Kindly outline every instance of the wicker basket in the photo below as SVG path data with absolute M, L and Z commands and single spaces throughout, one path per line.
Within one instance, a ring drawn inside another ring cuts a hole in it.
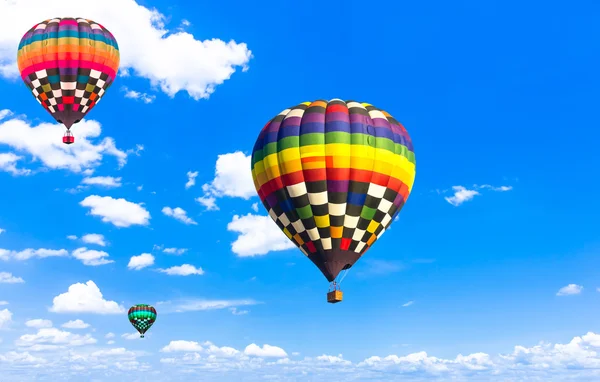
M 338 290 L 333 290 L 335 291 L 328 292 L 327 295 L 327 302 L 330 303 L 334 303 L 341 302 L 343 298 L 343 294 L 342 291 Z

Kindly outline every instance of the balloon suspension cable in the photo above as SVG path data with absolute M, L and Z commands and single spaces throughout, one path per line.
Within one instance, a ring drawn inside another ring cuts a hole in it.
M 336 283 L 339 285 L 341 285 L 342 281 L 344 280 L 348 273 L 350 269 L 345 269 L 344 271 L 343 269 L 343 274 L 339 281 Z

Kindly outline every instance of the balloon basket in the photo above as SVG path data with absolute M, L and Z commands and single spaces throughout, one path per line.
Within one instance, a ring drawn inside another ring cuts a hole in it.
M 74 138 L 70 130 L 67 130 L 64 136 L 63 137 L 63 143 L 69 145 L 74 143 Z
M 330 303 L 337 303 L 342 301 L 343 299 L 343 292 L 340 290 L 334 290 L 327 293 L 327 302 Z

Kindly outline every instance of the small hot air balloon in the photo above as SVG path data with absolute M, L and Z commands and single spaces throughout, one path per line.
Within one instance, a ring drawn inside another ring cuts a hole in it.
M 63 138 L 63 144 L 74 144 L 74 138 L 70 131 L 72 125 L 79 122 L 101 99 L 116 77 L 120 60 L 118 45 L 112 34 L 101 25 L 89 19 L 77 18 L 54 18 L 34 25 L 21 39 L 18 50 L 17 61 L 21 77 L 39 103 L 60 123 L 64 124 L 67 130 Z
M 149 305 L 145 304 L 138 304 L 131 307 L 128 312 L 128 318 L 130 322 L 134 327 L 140 334 L 140 338 L 144 338 L 144 334 L 152 326 L 156 319 L 157 315 L 155 308 Z
M 415 176 L 415 156 L 412 142 L 405 128 L 388 113 L 369 104 L 336 99 L 329 101 L 306 102 L 284 110 L 266 124 L 260 133 L 254 147 L 251 160 L 252 174 L 256 190 L 269 215 L 283 232 L 320 270 L 332 284 L 327 297 L 329 303 L 342 301 L 342 294 L 335 280 L 341 271 L 349 269 L 387 229 L 406 202 L 412 188 Z

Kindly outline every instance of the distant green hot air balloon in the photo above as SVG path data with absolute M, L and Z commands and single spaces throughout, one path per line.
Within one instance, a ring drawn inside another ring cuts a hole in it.
M 156 319 L 157 315 L 155 308 L 149 305 L 145 304 L 138 304 L 133 306 L 129 309 L 128 316 L 129 321 L 140 334 L 140 338 L 144 338 L 145 333 L 154 323 Z

